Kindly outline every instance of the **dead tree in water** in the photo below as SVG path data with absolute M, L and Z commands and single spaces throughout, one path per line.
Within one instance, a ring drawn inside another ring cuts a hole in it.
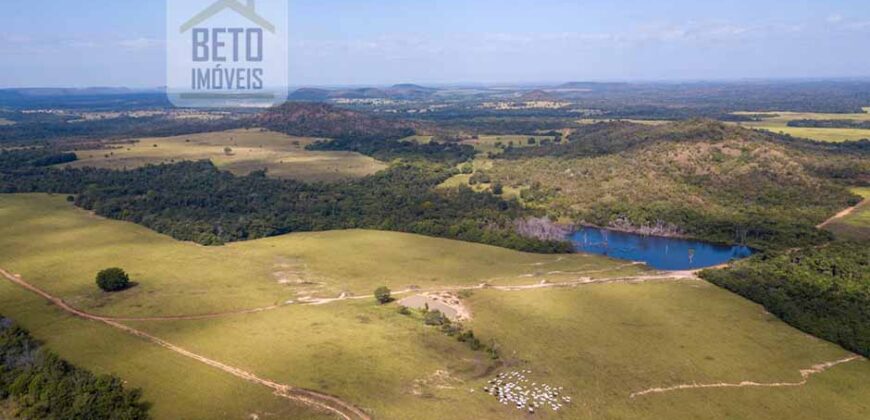
M 514 226 L 517 233 L 523 236 L 544 240 L 555 240 L 559 241 L 563 240 L 574 230 L 571 225 L 558 224 L 545 217 L 540 218 L 529 218 L 516 221 Z

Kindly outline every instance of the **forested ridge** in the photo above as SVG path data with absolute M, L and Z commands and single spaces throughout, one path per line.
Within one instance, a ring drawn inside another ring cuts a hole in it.
M 150 404 L 142 401 L 141 390 L 126 390 L 122 380 L 113 376 L 104 375 L 98 376 L 68 363 L 45 348 L 25 331 L 8 319 L 0 317 L 0 399 L 9 402 L 11 414 L 17 418 L 38 420 L 97 419 L 135 420 L 148 419 Z
M 738 242 L 765 249 L 788 248 L 823 243 L 831 239 L 830 234 L 814 227 L 842 209 L 858 202 L 861 198 L 849 192 L 847 186 L 870 184 L 870 142 L 861 142 L 839 145 L 815 143 L 745 129 L 707 120 L 691 120 L 654 127 L 624 122 L 593 124 L 575 131 L 566 142 L 523 148 L 508 148 L 495 160 L 492 168 L 480 171 L 495 182 L 520 189 L 526 205 L 542 207 L 555 217 L 568 218 L 584 223 L 627 230 L 655 228 L 664 232 L 726 243 Z

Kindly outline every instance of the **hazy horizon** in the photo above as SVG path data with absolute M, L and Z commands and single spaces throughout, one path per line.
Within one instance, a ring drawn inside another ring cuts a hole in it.
M 807 1 L 738 0 L 725 5 L 675 0 L 654 3 L 628 0 L 598 2 L 481 0 L 469 2 L 447 0 L 433 4 L 410 4 L 397 0 L 365 1 L 338 0 L 332 1 L 294 0 L 290 2 L 290 82 L 296 87 L 381 86 L 403 83 L 426 85 L 538 85 L 580 81 L 609 82 L 655 82 L 870 79 L 870 57 L 854 47 L 870 40 L 870 2 L 848 1 L 815 2 Z M 0 3 L 0 75 L 0 88 L 113 86 L 148 89 L 165 85 L 165 59 L 164 55 L 165 3 L 98 0 L 83 3 L 66 0 L 8 0 Z
M 422 87 L 439 88 L 496 88 L 503 87 L 507 88 L 546 89 L 557 88 L 562 85 L 572 83 L 649 85 L 658 84 L 664 85 L 693 84 L 731 84 L 772 83 L 802 83 L 825 82 L 831 83 L 864 82 L 870 82 L 870 75 L 861 77 L 823 77 L 801 78 L 746 78 L 724 79 L 648 79 L 626 80 L 569 80 L 538 82 L 515 81 L 499 82 L 481 82 L 469 81 L 422 83 L 413 81 L 401 81 L 365 84 L 344 83 L 326 84 L 303 84 L 288 86 L 291 91 L 304 88 L 319 89 L 385 88 L 400 85 L 417 85 Z M 92 89 L 125 89 L 138 92 L 159 91 L 163 90 L 166 86 L 88 85 L 75 85 L 49 86 L 32 85 L 28 86 L 0 86 L 0 90 L 57 89 L 85 90 Z

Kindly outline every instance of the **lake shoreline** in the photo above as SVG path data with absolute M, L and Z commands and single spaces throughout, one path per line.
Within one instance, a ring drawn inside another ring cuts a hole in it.
M 663 270 L 691 270 L 707 268 L 725 264 L 733 260 L 747 258 L 757 251 L 745 245 L 727 245 L 689 238 L 670 237 L 644 234 L 605 228 L 585 226 L 567 236 L 576 251 L 606 256 L 617 259 L 643 263 L 653 268 Z

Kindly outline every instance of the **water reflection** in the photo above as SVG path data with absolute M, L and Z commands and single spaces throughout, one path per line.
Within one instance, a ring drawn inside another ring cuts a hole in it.
M 695 269 L 719 265 L 733 260 L 747 257 L 752 254 L 752 250 L 745 246 L 728 246 L 693 240 L 640 235 L 595 228 L 584 228 L 572 234 L 571 239 L 577 251 L 609 256 L 613 258 L 643 262 L 654 268 L 665 270 L 680 270 Z

